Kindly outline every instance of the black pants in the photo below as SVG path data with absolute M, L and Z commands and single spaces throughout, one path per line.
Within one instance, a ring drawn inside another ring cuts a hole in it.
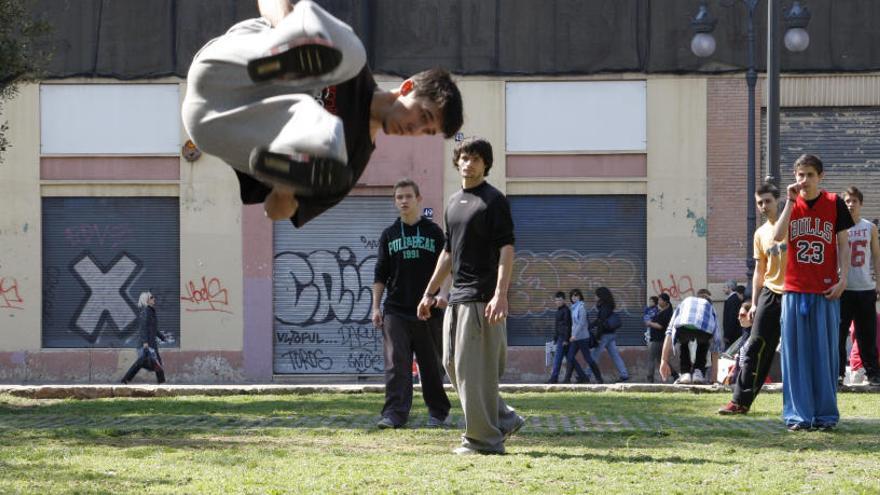
M 782 296 L 764 287 L 759 295 L 753 324 L 749 338 L 740 350 L 740 370 L 734 383 L 733 402 L 741 406 L 750 407 L 763 386 L 773 362 L 780 339 L 781 331 L 781 308 Z
M 133 364 L 122 379 L 123 382 L 127 382 L 131 381 L 141 368 L 145 369 L 144 366 L 144 361 L 140 353 L 138 359 Z M 161 384 L 165 382 L 164 370 L 159 369 L 156 373 L 157 383 Z M 156 354 L 157 359 L 161 365 L 162 364 L 162 360 L 157 348 L 153 348 Z
M 698 369 L 705 375 L 707 366 L 706 358 L 713 336 L 705 332 L 688 328 L 679 327 L 676 331 L 676 339 L 680 346 L 680 373 L 691 373 Z M 690 341 L 697 341 L 697 347 L 695 359 L 691 362 L 690 354 L 688 345 Z
M 385 403 L 381 415 L 390 419 L 396 424 L 402 425 L 407 422 L 412 403 L 413 390 L 412 367 L 414 352 L 418 362 L 424 402 L 431 416 L 442 420 L 448 416 L 451 405 L 443 387 L 442 348 L 442 317 L 435 316 L 427 321 L 412 320 L 386 313 L 383 326 L 385 367 Z
M 845 290 L 841 298 L 840 313 L 841 317 L 840 326 L 839 353 L 840 358 L 839 373 L 840 378 L 844 376 L 848 358 L 846 351 L 846 340 L 849 335 L 850 324 L 854 322 L 854 332 L 859 351 L 866 373 L 869 377 L 874 376 L 878 373 L 878 359 L 876 347 L 876 311 L 875 307 L 876 295 L 876 290 L 860 291 Z
M 655 383 L 655 372 L 659 367 L 659 365 L 662 357 L 663 341 L 650 341 L 648 344 L 649 356 L 650 360 L 649 365 L 648 374 L 646 378 L 648 383 Z
M 577 353 L 581 353 L 594 376 L 597 383 L 604 383 L 599 366 L 593 358 L 590 351 L 589 343 L 590 338 L 570 341 L 567 353 L 567 359 L 569 364 L 563 381 L 567 384 L 570 380 L 573 369 L 576 371 L 580 366 L 576 359 Z

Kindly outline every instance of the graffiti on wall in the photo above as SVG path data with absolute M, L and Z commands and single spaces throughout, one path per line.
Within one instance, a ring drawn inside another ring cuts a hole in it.
M 276 369 L 294 373 L 314 373 L 330 371 L 364 373 L 380 373 L 384 370 L 382 332 L 374 328 L 371 322 L 373 274 L 376 260 L 375 253 L 359 257 L 351 247 L 343 246 L 334 251 L 320 250 L 309 252 L 282 251 L 275 255 L 275 318 L 277 323 L 275 335 Z M 367 252 L 374 253 L 375 247 Z
M 662 293 L 667 293 L 674 300 L 680 300 L 686 297 L 696 295 L 692 278 L 688 275 L 679 275 L 669 274 L 667 279 L 661 278 L 650 281 L 654 295 L 658 296 Z
M 276 255 L 275 262 L 284 279 L 276 281 L 276 294 L 284 294 L 284 302 L 276 301 L 276 307 L 283 311 L 276 311 L 276 318 L 284 324 L 307 326 L 334 321 L 344 324 L 369 322 L 371 312 L 372 294 L 371 288 L 376 257 L 370 254 L 359 261 L 351 248 L 343 246 L 336 251 L 322 250 L 306 253 L 285 251 Z
M 16 278 L 0 276 L 0 309 L 9 310 L 20 310 L 24 309 L 24 300 L 21 296 L 18 282 Z
M 202 276 L 199 281 L 189 281 L 184 287 L 184 295 L 179 299 L 189 304 L 184 309 L 189 312 L 219 312 L 231 314 L 229 302 L 228 291 L 223 285 L 218 277 L 210 277 Z
M 128 223 L 92 224 L 83 223 L 78 225 L 71 226 L 64 228 L 64 237 L 69 247 L 101 247 L 120 248 L 131 242 L 133 235 L 133 230 Z
M 612 253 L 607 255 L 583 254 L 570 250 L 559 250 L 549 253 L 534 253 L 527 251 L 518 252 L 515 257 L 510 292 L 511 318 L 539 315 L 549 311 L 555 311 L 553 296 L 556 291 L 567 291 L 578 287 L 583 293 L 588 304 L 593 301 L 592 292 L 600 286 L 608 287 L 613 292 L 620 311 L 640 309 L 642 304 L 640 293 L 642 286 L 641 271 L 633 260 Z
M 87 341 L 94 342 L 100 333 L 109 325 L 120 331 L 124 331 L 137 320 L 136 304 L 128 297 L 128 288 L 142 270 L 142 263 L 130 254 L 123 252 L 114 258 L 105 268 L 89 252 L 85 252 L 71 263 L 70 269 L 75 279 L 79 281 L 87 294 L 75 312 L 70 324 L 71 328 L 86 337 Z

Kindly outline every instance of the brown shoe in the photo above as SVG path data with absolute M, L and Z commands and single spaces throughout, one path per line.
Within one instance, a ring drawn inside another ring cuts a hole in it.
M 743 406 L 731 401 L 726 405 L 718 410 L 718 414 L 723 415 L 744 415 L 748 413 L 750 407 Z

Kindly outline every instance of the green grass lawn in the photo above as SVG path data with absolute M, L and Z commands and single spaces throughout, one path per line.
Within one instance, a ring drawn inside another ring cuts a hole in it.
M 748 418 L 720 418 L 714 411 L 730 397 L 722 394 L 585 392 L 508 394 L 508 402 L 533 421 L 508 443 L 508 456 L 456 457 L 449 452 L 457 445 L 461 429 L 434 430 L 415 427 L 390 431 L 372 428 L 384 399 L 378 394 L 349 394 L 163 398 L 159 399 L 29 400 L 0 395 L 0 493 L 467 493 L 653 493 L 880 493 L 880 394 L 840 394 L 841 428 L 832 432 L 787 432 L 781 427 L 779 394 L 762 394 Z M 424 421 L 426 412 L 417 395 L 411 423 Z M 574 424 L 575 418 L 586 418 L 587 426 Z M 461 415 L 457 402 L 452 414 Z

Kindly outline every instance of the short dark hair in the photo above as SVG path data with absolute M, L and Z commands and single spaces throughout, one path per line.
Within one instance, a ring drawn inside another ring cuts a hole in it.
M 441 68 L 434 68 L 414 74 L 411 78 L 415 87 L 415 96 L 426 98 L 437 104 L 442 115 L 442 131 L 446 139 L 453 137 L 459 131 L 463 124 L 463 106 L 461 94 L 457 86 L 451 77 L 449 72 Z
M 747 311 L 749 311 L 751 309 L 752 305 L 750 301 L 744 301 L 742 304 L 740 310 L 744 309 Z
M 772 182 L 766 182 L 761 184 L 758 188 L 755 193 L 757 195 L 771 194 L 775 199 L 779 199 L 780 195 L 780 191 Z
M 746 291 L 746 287 L 742 285 L 737 285 L 735 288 L 735 292 L 736 292 L 741 295 L 744 295 Z
M 454 168 L 458 169 L 458 162 L 461 155 L 475 155 L 481 158 L 485 165 L 485 171 L 484 175 L 488 177 L 493 161 L 492 145 L 485 139 L 477 137 L 469 137 L 456 144 L 453 154 L 453 164 Z
M 649 299 L 653 302 L 651 303 L 657 304 L 659 302 L 659 298 L 656 296 L 651 296 Z
M 808 166 L 812 167 L 816 170 L 817 174 L 822 174 L 824 169 L 823 168 L 823 163 L 820 158 L 814 155 L 810 154 L 803 154 L 795 161 L 793 169 L 797 170 L 797 168 L 802 167 Z
M 412 187 L 417 197 L 420 197 L 420 192 L 419 187 L 416 182 L 408 178 L 404 178 L 399 180 L 394 184 L 393 189 L 394 194 L 398 188 L 408 187 Z
M 563 299 L 564 301 L 565 297 L 565 293 L 561 291 L 557 291 L 554 296 L 554 298 Z
M 664 292 L 659 295 L 659 298 L 668 303 L 670 302 L 670 298 L 669 294 Z
M 711 292 L 707 289 L 703 288 L 697 291 L 697 297 L 704 297 L 711 298 L 712 296 Z
M 863 193 L 855 186 L 850 186 L 846 189 L 845 194 L 849 195 L 849 196 L 858 198 L 860 204 L 864 204 Z
M 570 298 L 576 295 L 581 299 L 579 300 L 584 300 L 583 295 L 580 289 L 574 288 L 576 289 L 572 289 L 569 293 L 569 298 Z

